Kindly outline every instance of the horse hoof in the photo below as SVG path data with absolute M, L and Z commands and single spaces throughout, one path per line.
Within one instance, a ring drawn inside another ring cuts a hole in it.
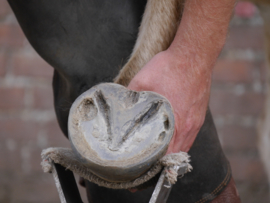
M 123 182 L 133 180 L 140 176 L 152 167 L 154 163 L 165 154 L 174 131 L 174 118 L 171 105 L 165 97 L 153 92 L 140 92 L 132 91 L 120 85 L 109 83 L 105 83 L 96 86 L 85 92 L 76 99 L 71 108 L 69 115 L 68 125 L 69 137 L 73 148 L 77 155 L 80 162 L 89 168 L 93 173 L 101 178 L 111 182 Z

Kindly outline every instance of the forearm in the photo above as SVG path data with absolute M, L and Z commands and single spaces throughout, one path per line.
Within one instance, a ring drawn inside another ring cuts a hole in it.
M 165 51 L 161 52 L 153 57 L 133 79 L 127 88 L 138 91 L 154 91 L 166 97 L 170 102 L 174 110 L 175 122 L 175 129 L 174 136 L 169 146 L 167 153 L 172 153 L 182 151 L 188 151 L 192 145 L 204 121 L 209 99 L 210 91 L 212 69 L 217 58 L 224 44 L 226 38 L 228 26 L 233 10 L 235 0 L 186 0 L 182 19 L 174 39 L 169 48 Z
M 225 42 L 229 23 L 233 10 L 236 0 L 202 0 L 186 0 L 185 4 L 184 11 L 181 22 L 173 42 L 169 48 L 175 55 L 182 56 L 181 61 L 183 57 L 188 60 L 189 66 L 193 67 L 197 69 L 204 67 L 212 70 L 214 63 L 220 52 Z

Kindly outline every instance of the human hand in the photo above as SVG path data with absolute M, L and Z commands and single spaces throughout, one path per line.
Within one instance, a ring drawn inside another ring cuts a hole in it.
M 211 78 L 211 72 L 210 68 L 200 67 L 194 67 L 194 63 L 189 62 L 192 59 L 188 59 L 184 55 L 180 56 L 175 56 L 173 52 L 169 49 L 158 54 L 143 67 L 140 71 L 131 81 L 128 87 L 129 89 L 137 91 L 151 91 L 156 92 L 166 97 L 172 105 L 175 119 L 175 129 L 174 134 L 167 150 L 167 154 L 183 151 L 187 152 L 191 147 L 204 121 L 209 99 Z M 203 62 L 201 66 L 206 66 Z

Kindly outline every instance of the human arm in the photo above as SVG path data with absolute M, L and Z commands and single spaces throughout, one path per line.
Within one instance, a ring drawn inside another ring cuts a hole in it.
M 202 1 L 194 0 L 187 0 L 185 3 L 183 16 L 175 37 L 169 48 L 165 51 L 161 52 L 152 58 L 131 81 L 128 88 L 138 91 L 154 91 L 166 97 L 171 103 L 174 110 L 175 120 L 175 132 L 168 149 L 167 153 L 172 153 L 182 151 L 188 151 L 192 145 L 200 128 L 203 123 L 209 99 L 212 70 L 216 60 L 225 42 L 228 26 L 232 13 L 235 4 L 235 0 L 226 0 L 222 1 L 214 0 L 206 0 Z

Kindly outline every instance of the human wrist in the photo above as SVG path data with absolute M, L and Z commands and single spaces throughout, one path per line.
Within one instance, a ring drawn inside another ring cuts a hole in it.
M 195 52 L 197 51 L 190 48 L 183 49 L 185 48 L 179 49 L 172 46 L 171 46 L 165 51 L 168 56 L 165 60 L 169 60 L 172 65 L 170 66 L 172 70 L 173 71 L 177 74 L 182 74 L 184 73 L 187 77 L 188 80 L 189 78 L 188 77 L 190 77 L 202 79 L 206 78 L 211 79 L 213 67 L 217 58 L 218 57 L 209 56 L 205 56 Z

